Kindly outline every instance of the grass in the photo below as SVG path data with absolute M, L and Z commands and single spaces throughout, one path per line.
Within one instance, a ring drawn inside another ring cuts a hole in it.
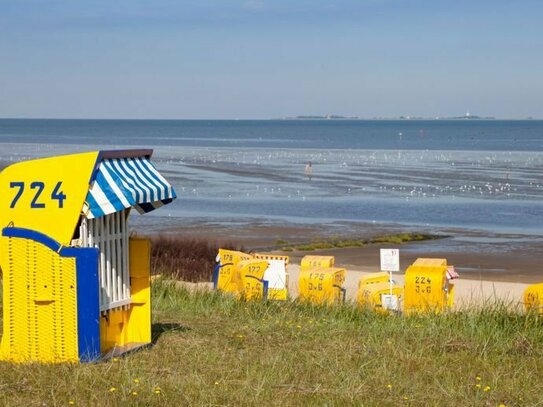
M 308 251 L 339 248 L 350 248 L 363 247 L 369 244 L 381 243 L 400 244 L 408 242 L 440 239 L 447 237 L 445 236 L 419 233 L 397 233 L 399 234 L 383 235 L 367 239 L 365 238 L 355 239 L 357 238 L 349 239 L 333 238 L 325 240 L 315 240 L 309 243 L 295 244 L 297 243 L 290 244 L 283 240 L 275 242 L 283 251 L 291 251 L 295 250 L 302 251 Z
M 172 405 L 267 405 L 298 406 L 302 405 L 337 406 L 347 405 L 384 406 L 412 405 L 499 406 L 536 405 L 542 401 L 541 388 L 543 384 L 543 320 L 534 315 L 525 315 L 497 305 L 480 310 L 433 316 L 404 317 L 397 315 L 384 316 L 357 309 L 350 304 L 331 308 L 310 306 L 294 302 L 279 303 L 267 302 L 243 303 L 213 292 L 191 292 L 159 279 L 153 286 L 153 346 L 116 360 L 86 365 L 12 365 L 0 362 L 0 404 L 8 406 L 34 406 L 69 405 L 70 399 L 77 405 L 123 406 Z

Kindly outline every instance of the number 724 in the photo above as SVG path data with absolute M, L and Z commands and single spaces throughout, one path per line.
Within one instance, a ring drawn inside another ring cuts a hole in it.
M 46 203 L 40 201 L 41 196 L 43 192 L 46 187 L 45 183 L 40 181 L 35 181 L 30 183 L 30 189 L 35 191 L 34 196 L 30 204 L 30 208 L 35 209 L 42 209 L 46 207 Z M 10 182 L 10 189 L 16 189 L 17 191 L 10 205 L 12 209 L 16 207 L 17 203 L 23 194 L 25 190 L 26 184 L 25 182 Z M 63 208 L 64 204 L 64 200 L 68 197 L 61 191 L 62 183 L 60 180 L 51 192 L 50 199 L 58 201 L 58 208 Z

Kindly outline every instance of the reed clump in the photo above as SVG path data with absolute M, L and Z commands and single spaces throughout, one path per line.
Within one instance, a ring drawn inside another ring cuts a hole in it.
M 151 269 L 154 274 L 159 274 L 165 277 L 191 282 L 211 281 L 216 257 L 219 247 L 235 250 L 243 251 L 243 247 L 230 242 L 220 243 L 208 240 L 182 237 L 174 235 L 158 235 L 150 237 L 151 243 Z

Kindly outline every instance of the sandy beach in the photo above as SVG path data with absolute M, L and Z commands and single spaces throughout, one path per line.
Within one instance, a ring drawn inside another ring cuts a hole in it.
M 523 283 L 502 282 L 486 280 L 461 279 L 455 281 L 455 304 L 453 309 L 459 309 L 470 308 L 498 303 L 511 307 L 520 309 L 522 305 L 523 292 L 529 284 Z M 358 287 L 358 282 L 362 276 L 379 271 L 378 267 L 356 267 L 358 268 L 349 267 L 347 270 L 345 284 L 347 300 L 355 300 Z M 298 281 L 300 268 L 298 264 L 291 264 L 288 269 L 289 273 L 289 293 L 295 298 L 298 293 Z M 396 283 L 402 285 L 404 284 L 404 277 L 403 273 L 394 273 L 393 277 Z
M 524 290 L 531 284 L 519 282 L 510 282 L 486 280 L 467 279 L 462 277 L 454 281 L 455 287 L 455 293 L 453 310 L 472 309 L 484 306 L 497 304 L 505 306 L 512 309 L 523 310 L 523 296 Z M 358 283 L 361 277 L 379 271 L 378 267 L 369 267 L 353 266 L 347 268 L 346 276 L 344 287 L 346 290 L 346 299 L 350 301 L 355 301 L 358 288 Z M 289 283 L 289 293 L 292 298 L 298 297 L 298 286 L 300 267 L 299 263 L 292 263 L 288 265 Z M 181 286 L 199 290 L 212 290 L 212 283 L 199 283 L 177 282 Z M 400 285 L 404 284 L 404 273 L 393 273 L 393 278 L 396 283 Z M 338 265 L 342 267 L 345 265 Z

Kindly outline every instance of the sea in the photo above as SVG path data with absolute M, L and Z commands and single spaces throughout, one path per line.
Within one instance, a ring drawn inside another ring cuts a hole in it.
M 403 230 L 422 230 L 431 232 L 464 231 L 498 239 L 502 236 L 541 241 L 543 237 L 543 121 L 533 120 L 143 120 L 76 120 L 0 119 L 0 167 L 27 159 L 101 149 L 154 148 L 153 162 L 177 190 L 178 200 L 136 221 L 154 230 L 204 223 L 224 226 L 255 223 L 275 225 L 296 224 L 363 231 L 364 225 L 388 225 Z M 311 173 L 306 169 L 311 162 Z

